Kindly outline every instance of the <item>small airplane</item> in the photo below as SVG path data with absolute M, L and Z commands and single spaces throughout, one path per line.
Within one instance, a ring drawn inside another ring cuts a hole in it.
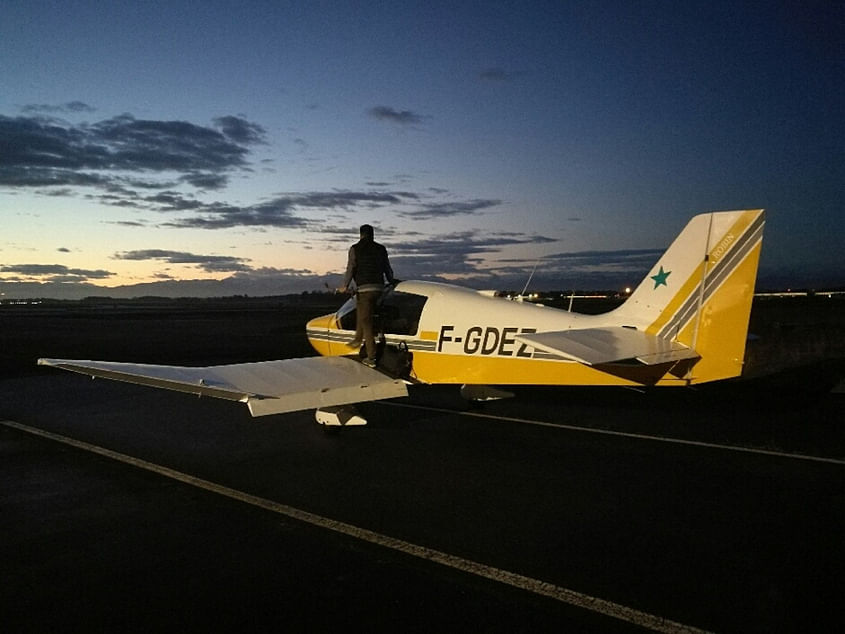
M 354 295 L 334 313 L 310 320 L 305 327 L 310 344 L 322 356 L 207 367 L 181 367 L 80 360 L 39 359 L 37 363 L 98 377 L 244 402 L 253 417 L 315 408 L 317 420 L 324 425 L 367 424 L 349 405 L 407 395 L 408 384 L 456 384 L 467 398 L 486 399 L 508 395 L 499 389 L 508 386 L 688 386 L 739 376 L 742 370 L 748 326 L 765 221 L 763 209 L 706 213 L 694 216 L 627 300 L 613 311 L 598 315 L 586 315 L 530 303 L 514 301 L 454 285 L 420 281 L 403 281 L 384 293 L 378 310 L 379 354 L 375 369 L 361 363 L 361 352 L 349 345 L 355 337 L 356 303 Z

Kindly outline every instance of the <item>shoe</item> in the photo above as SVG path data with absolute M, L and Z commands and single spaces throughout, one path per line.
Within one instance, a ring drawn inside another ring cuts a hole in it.
M 360 348 L 362 344 L 362 340 L 356 339 L 352 341 L 347 343 L 346 345 L 352 348 Z
M 376 360 L 374 359 L 366 358 L 361 362 L 366 366 L 371 368 L 375 368 L 376 366 Z

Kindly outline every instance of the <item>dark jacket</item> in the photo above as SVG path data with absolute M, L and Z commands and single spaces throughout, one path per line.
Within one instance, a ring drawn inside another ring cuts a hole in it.
M 390 265 L 386 247 L 370 239 L 363 238 L 350 248 L 347 269 L 343 285 L 347 287 L 353 278 L 359 292 L 380 291 L 384 288 L 385 277 L 389 283 L 394 283 L 393 271 Z

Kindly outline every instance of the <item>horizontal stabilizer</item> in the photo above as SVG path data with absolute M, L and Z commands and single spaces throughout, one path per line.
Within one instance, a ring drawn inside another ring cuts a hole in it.
M 699 357 L 695 351 L 677 342 L 634 329 L 617 326 L 525 334 L 517 335 L 516 340 L 538 349 L 565 357 L 591 366 L 622 361 L 636 360 L 646 365 L 655 365 Z
M 258 416 L 405 396 L 408 391 L 403 381 L 389 377 L 352 359 L 343 357 L 310 357 L 263 362 L 201 367 L 167 366 L 80 360 L 39 359 L 38 363 L 92 376 L 247 403 L 253 416 Z

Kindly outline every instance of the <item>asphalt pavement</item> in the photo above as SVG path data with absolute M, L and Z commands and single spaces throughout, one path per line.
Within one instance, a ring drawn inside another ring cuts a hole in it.
M 46 369 L 28 376 L 0 378 L 0 422 L 0 464 L 0 608 L 5 631 L 178 629 L 352 631 L 480 631 L 495 632 L 691 630 L 726 632 L 808 631 L 843 621 L 845 498 L 845 394 L 821 394 L 793 399 L 740 386 L 707 391 L 639 394 L 620 390 L 521 390 L 514 399 L 469 408 L 448 388 L 416 389 L 409 399 L 360 406 L 370 425 L 325 435 L 309 411 L 252 420 L 243 405 L 81 377 Z

